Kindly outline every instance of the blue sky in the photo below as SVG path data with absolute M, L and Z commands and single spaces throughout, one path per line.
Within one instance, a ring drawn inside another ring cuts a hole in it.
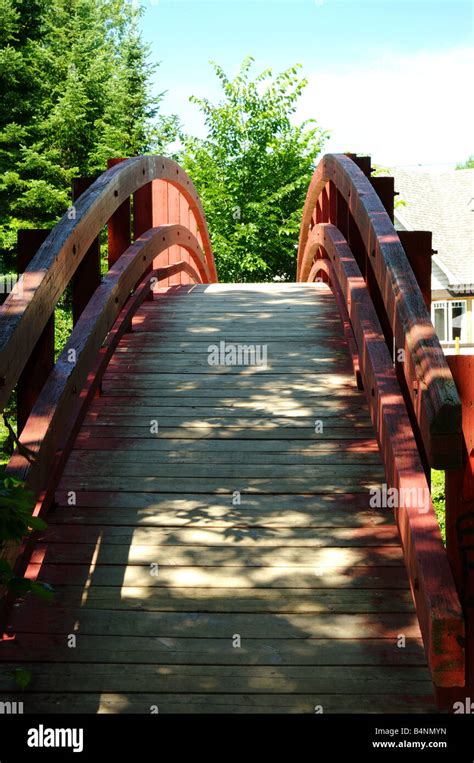
M 144 39 L 152 45 L 152 60 L 161 61 L 155 85 L 157 93 L 167 89 L 162 111 L 178 113 L 188 131 L 203 135 L 203 124 L 198 108 L 189 102 L 189 95 L 193 94 L 218 99 L 220 90 L 208 61 L 213 58 L 232 76 L 248 53 L 255 57 L 255 71 L 270 67 L 276 72 L 300 62 L 309 84 L 298 111 L 298 118 L 314 117 L 332 134 L 325 150 L 369 152 L 377 163 L 388 165 L 439 164 L 448 166 L 474 153 L 474 113 L 471 94 L 474 70 L 473 41 L 473 2 L 437 2 L 402 0 L 370 0 L 366 2 L 335 0 L 210 0 L 143 0 L 144 13 L 142 27 Z

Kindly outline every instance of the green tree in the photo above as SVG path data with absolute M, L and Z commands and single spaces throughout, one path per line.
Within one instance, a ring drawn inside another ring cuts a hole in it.
M 166 147 L 166 141 L 173 138 L 176 131 L 176 119 L 156 118 L 161 98 L 150 95 L 151 78 L 155 67 L 148 62 L 149 52 L 138 31 L 140 11 L 127 0 L 0 0 L 0 90 L 5 103 L 0 113 L 0 248 L 8 265 L 12 263 L 18 227 L 52 226 L 69 205 L 71 180 L 74 176 L 93 174 L 104 170 L 107 157 L 121 156 L 126 157 Z
M 457 164 L 455 169 L 457 170 L 474 168 L 474 155 L 472 155 L 463 163 L 461 163 Z
M 191 98 L 204 114 L 207 133 L 206 139 L 184 136 L 185 152 L 182 161 L 196 185 L 201 197 L 208 222 L 220 280 L 234 281 L 263 281 L 275 278 L 294 279 L 296 251 L 302 208 L 316 158 L 322 147 L 327 134 L 312 119 L 297 125 L 292 122 L 298 100 L 308 81 L 299 77 L 299 64 L 273 77 L 271 69 L 267 69 L 251 80 L 252 56 L 244 60 L 235 80 L 230 80 L 219 65 L 212 64 L 223 91 L 223 97 L 216 105 L 207 99 Z

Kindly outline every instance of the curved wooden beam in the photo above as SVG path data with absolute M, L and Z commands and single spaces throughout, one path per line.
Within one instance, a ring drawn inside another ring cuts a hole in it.
M 71 412 L 89 374 L 97 355 L 122 308 L 157 256 L 172 245 L 179 245 L 188 251 L 196 264 L 196 269 L 185 263 L 196 281 L 204 282 L 208 274 L 208 267 L 198 241 L 187 229 L 180 225 L 167 225 L 147 231 L 124 253 L 106 275 L 81 315 L 38 398 L 20 436 L 20 443 L 29 450 L 33 458 L 32 463 L 17 451 L 12 455 L 5 472 L 23 481 L 37 495 L 45 487 L 63 431 L 71 425 Z M 136 310 L 166 268 L 159 267 L 147 274 L 144 293 L 140 302 L 135 305 Z
M 436 686 L 464 686 L 464 619 L 441 536 L 438 522 L 432 505 L 430 493 L 404 401 L 385 339 L 363 276 L 342 233 L 332 224 L 318 224 L 312 229 L 307 240 L 304 256 L 305 265 L 324 249 L 329 259 L 315 259 L 312 270 L 315 276 L 325 272 L 334 286 L 339 287 L 350 318 L 357 344 L 361 373 L 370 413 L 384 462 L 388 486 L 396 489 L 399 500 L 395 513 L 402 541 L 404 556 L 433 680 Z
M 439 468 L 460 466 L 462 459 L 461 404 L 453 379 L 418 285 L 397 233 L 382 203 L 365 175 L 353 161 L 345 155 L 329 154 L 322 158 L 310 183 L 303 212 L 298 253 L 298 281 L 304 281 L 311 268 L 307 247 L 312 215 L 320 195 L 328 182 L 332 181 L 347 203 L 349 211 L 359 231 L 382 296 L 386 313 L 391 326 L 397 349 L 405 352 L 403 371 L 425 449 L 432 466 Z
M 190 276 L 193 279 L 194 283 L 203 283 L 199 277 L 199 274 L 187 261 L 181 260 L 176 263 L 158 268 L 155 270 L 157 281 L 160 281 L 175 274 L 183 272 Z
M 93 241 L 120 205 L 136 191 L 153 180 L 164 180 L 176 187 L 185 198 L 197 222 L 206 261 L 209 281 L 216 282 L 217 276 L 205 216 L 194 185 L 182 168 L 172 160 L 159 156 L 143 156 L 124 161 L 107 170 L 83 193 L 75 204 L 75 216 L 72 220 L 67 212 L 49 235 L 0 309 L 0 407 L 4 407 L 33 349 L 58 301 Z

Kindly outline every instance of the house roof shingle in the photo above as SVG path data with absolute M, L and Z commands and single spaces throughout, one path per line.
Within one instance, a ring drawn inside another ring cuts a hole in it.
M 474 169 L 456 170 L 437 172 L 398 168 L 393 168 L 388 172 L 395 177 L 395 190 L 399 192 L 399 198 L 407 203 L 395 209 L 395 219 L 405 227 L 415 230 L 430 230 L 433 234 L 433 247 L 437 252 L 437 259 L 450 277 L 450 284 L 474 285 Z

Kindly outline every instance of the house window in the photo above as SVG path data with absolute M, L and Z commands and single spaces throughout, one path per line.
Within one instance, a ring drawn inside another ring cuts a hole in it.
M 459 338 L 461 342 L 467 341 L 467 305 L 466 300 L 457 300 L 448 302 L 450 310 L 449 311 L 449 331 L 450 341 L 455 341 L 456 338 Z
M 432 310 L 432 321 L 440 341 L 443 342 L 447 341 L 447 310 L 445 301 L 441 301 L 439 302 L 434 302 Z
M 467 342 L 467 305 L 466 300 L 454 300 L 452 301 L 442 301 L 434 302 L 432 308 L 432 320 L 437 334 L 441 342 L 454 342 L 458 337 L 461 342 Z

